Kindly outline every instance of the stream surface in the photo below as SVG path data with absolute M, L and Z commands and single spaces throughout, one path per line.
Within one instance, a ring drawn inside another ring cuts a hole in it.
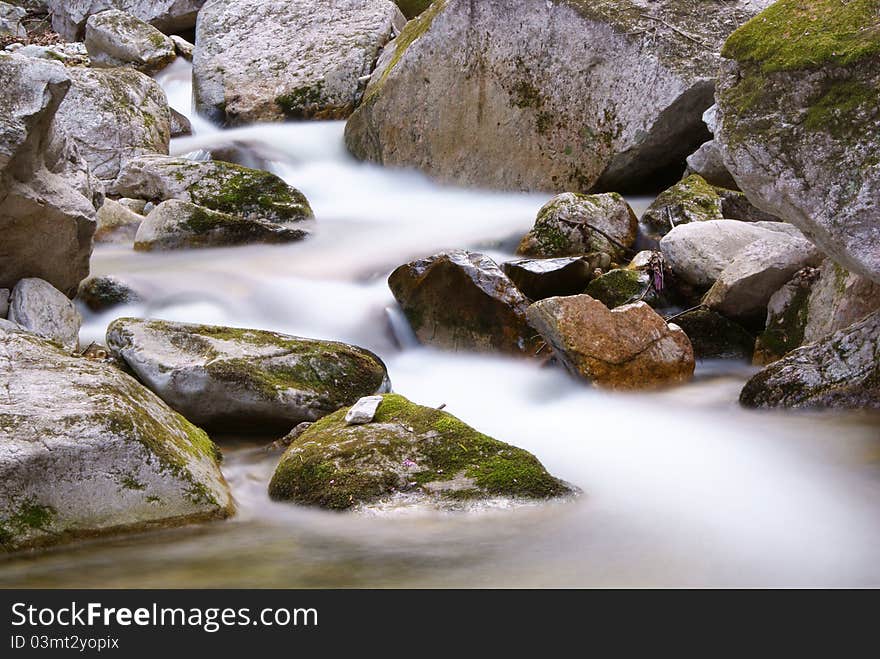
M 507 260 L 549 195 L 500 194 L 442 187 L 415 173 L 387 170 L 355 162 L 344 151 L 341 122 L 271 125 L 221 131 L 193 116 L 196 136 L 173 141 L 172 153 L 235 148 L 242 158 L 273 170 L 307 195 L 317 215 L 313 237 L 299 244 L 140 254 L 125 246 L 97 246 L 92 261 L 93 274 L 116 274 L 147 293 L 147 301 L 97 315 L 87 313 L 81 341 L 101 340 L 110 320 L 127 315 L 268 329 L 309 337 L 348 341 L 375 351 L 386 361 L 395 390 L 421 404 L 440 405 L 482 431 L 535 453 L 552 473 L 580 487 L 585 494 L 570 502 L 447 513 L 423 509 L 376 510 L 366 514 L 337 514 L 270 502 L 265 489 L 279 456 L 254 437 L 218 438 L 225 452 L 224 470 L 240 510 L 235 518 L 225 522 L 76 544 L 0 560 L 0 587 L 281 587 L 880 586 L 880 416 L 865 414 L 752 413 L 738 408 L 736 396 L 753 367 L 737 362 L 700 363 L 694 383 L 674 390 L 648 394 L 604 394 L 569 378 L 561 370 L 498 357 L 443 353 L 415 345 L 386 285 L 387 274 L 398 264 L 448 248 L 471 248 Z M 159 77 L 173 107 L 192 117 L 189 67 L 179 61 Z M 639 214 L 650 200 L 636 198 L 630 202 Z

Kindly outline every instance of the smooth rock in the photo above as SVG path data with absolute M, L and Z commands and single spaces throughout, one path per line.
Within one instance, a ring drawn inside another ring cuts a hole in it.
M 43 280 L 34 278 L 27 278 L 19 281 L 12 290 L 10 306 L 8 312 L 8 319 L 26 330 L 44 338 L 57 342 L 66 350 L 75 351 L 78 346 L 78 336 L 82 320 L 74 305 L 65 295 Z
M 126 12 L 154 26 L 165 33 L 184 31 L 195 27 L 197 13 L 206 0 L 48 0 L 53 28 L 68 41 L 75 41 L 83 37 L 87 19 L 92 15 L 106 10 L 115 9 Z
M 441 508 L 461 508 L 465 503 L 500 498 L 517 500 L 546 499 L 574 493 L 568 485 L 550 475 L 533 454 L 483 435 L 447 412 L 417 405 L 398 395 L 384 395 L 373 422 L 365 425 L 349 425 L 345 423 L 346 410 L 341 410 L 315 423 L 294 440 L 281 459 L 269 486 L 269 494 L 273 499 L 337 510 L 389 503 L 420 505 L 429 504 Z
M 712 185 L 736 190 L 736 182 L 724 164 L 721 151 L 714 139 L 704 143 L 692 154 L 686 158 L 687 167 L 685 173 L 685 177 L 692 175 L 698 175 Z
M 97 228 L 94 235 L 94 242 L 99 243 L 133 243 L 139 226 L 144 219 L 144 217 L 120 203 L 108 198 L 97 212 Z
M 143 383 L 174 408 L 199 425 L 223 430 L 246 429 L 251 433 L 287 429 L 303 421 L 314 421 L 365 396 L 387 391 L 390 387 L 384 363 L 373 354 L 360 348 L 340 343 L 306 339 L 265 331 L 132 319 L 118 319 L 108 327 L 107 344 L 115 356 L 121 357 Z
M 83 303 L 94 312 L 100 312 L 119 305 L 140 301 L 142 297 L 137 291 L 124 281 L 115 276 L 104 275 L 88 278 L 82 282 L 76 299 Z
M 371 423 L 374 419 L 378 408 L 383 400 L 383 396 L 370 396 L 362 398 L 347 411 L 344 418 L 346 425 L 361 425 Z
M 692 377 L 695 366 L 693 350 L 686 334 L 675 325 L 669 325 L 643 301 L 610 310 L 603 304 L 587 295 L 551 298 L 537 302 L 528 308 L 528 319 L 552 349 L 558 360 L 572 373 L 583 377 L 604 388 L 627 390 L 644 389 L 683 383 Z
M 43 59 L 62 63 L 66 66 L 89 66 L 90 60 L 85 45 L 79 42 L 72 43 L 59 43 L 44 45 L 30 44 L 15 48 L 15 54 L 34 59 Z
M 593 277 L 595 269 L 609 266 L 610 258 L 605 253 L 595 253 L 587 256 L 549 259 L 523 259 L 502 263 L 501 269 L 525 296 L 534 301 L 550 297 L 576 294 L 583 292 Z
M 186 60 L 191 62 L 193 59 L 195 45 L 178 35 L 172 35 L 169 37 L 174 44 L 177 55 L 184 58 Z
M 192 126 L 190 120 L 185 116 L 172 108 L 169 108 L 170 112 L 170 134 L 171 138 L 183 137 L 192 135 Z
M 93 66 L 112 67 L 130 65 L 145 73 L 156 72 L 168 65 L 176 58 L 175 43 L 154 27 L 125 12 L 116 10 L 108 10 L 90 16 L 86 22 L 85 43 Z

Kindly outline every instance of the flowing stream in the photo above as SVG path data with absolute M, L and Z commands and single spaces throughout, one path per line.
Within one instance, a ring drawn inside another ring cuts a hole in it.
M 192 118 L 197 135 L 173 141 L 172 153 L 225 149 L 274 171 L 307 195 L 317 215 L 313 237 L 299 244 L 140 254 L 125 246 L 97 246 L 92 262 L 93 273 L 118 275 L 145 293 L 147 302 L 86 316 L 82 341 L 100 340 L 109 321 L 126 314 L 267 329 L 311 337 L 348 341 L 376 351 L 386 360 L 395 390 L 420 403 L 446 408 L 480 430 L 535 453 L 552 473 L 582 488 L 584 495 L 570 502 L 454 513 L 417 509 L 341 515 L 270 502 L 265 487 L 279 456 L 253 437 L 219 438 L 225 453 L 224 471 L 238 503 L 239 514 L 231 521 L 78 544 L 0 562 L 0 587 L 288 587 L 651 586 L 880 585 L 880 418 L 866 413 L 836 414 L 753 413 L 739 409 L 735 399 L 752 366 L 731 362 L 701 363 L 694 383 L 671 391 L 651 394 L 603 394 L 571 379 L 561 371 L 506 358 L 443 353 L 415 345 L 386 285 L 387 274 L 400 263 L 447 248 L 466 247 L 506 260 L 549 195 L 500 194 L 442 187 L 412 172 L 385 170 L 353 161 L 344 151 L 341 122 L 270 125 L 222 131 L 191 115 L 190 67 L 180 60 L 158 77 L 174 107 Z M 631 199 L 638 213 L 650 200 Z

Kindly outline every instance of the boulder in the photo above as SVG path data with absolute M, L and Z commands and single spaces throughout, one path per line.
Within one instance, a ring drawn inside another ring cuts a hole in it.
M 18 38 L 23 38 L 27 37 L 27 30 L 23 21 L 28 14 L 26 9 L 4 2 L 0 2 L 0 38 L 8 36 Z
M 241 217 L 211 210 L 188 202 L 173 199 L 159 203 L 139 225 L 134 243 L 134 250 L 142 251 L 229 246 L 257 243 L 283 243 L 301 240 L 309 234 L 305 231 L 283 224 L 257 218 Z
M 807 320 L 803 330 L 804 342 L 814 342 L 824 338 L 848 326 L 880 308 L 880 285 L 865 277 L 847 271 L 828 258 L 820 267 L 818 279 L 812 288 L 807 307 Z
M 175 43 L 154 27 L 123 11 L 109 10 L 92 15 L 87 20 L 85 34 L 85 43 L 93 66 L 115 67 L 129 65 L 146 73 L 158 71 L 172 62 L 176 57 Z
M 642 187 L 653 177 L 683 168 L 685 158 L 709 137 L 700 116 L 712 103 L 720 47 L 729 33 L 770 2 L 705 0 L 698 11 L 680 0 L 599 0 L 592 2 L 565 0 L 509 0 L 505 3 L 444 0 L 433 3 L 386 47 L 371 78 L 363 102 L 346 126 L 346 143 L 355 157 L 391 166 L 414 167 L 444 181 L 489 188 L 590 192 Z
M 199 14 L 193 63 L 194 91 L 197 109 L 215 121 L 229 125 L 290 119 L 327 119 L 347 117 L 360 101 L 368 77 L 382 48 L 406 22 L 391 0 L 336 0 L 330 5 L 320 0 L 274 3 L 261 0 L 209 0 Z
M 542 258 L 586 255 L 595 252 L 608 253 L 614 261 L 624 258 L 634 243 L 638 232 L 638 221 L 633 211 L 621 195 L 614 193 L 587 195 L 572 193 L 563 193 L 556 196 L 540 209 L 534 227 L 521 241 L 517 253 L 525 256 Z
M 178 35 L 170 35 L 170 38 L 174 44 L 177 55 L 192 63 L 195 45 Z
M 83 303 L 91 310 L 95 312 L 100 312 L 119 305 L 140 301 L 142 296 L 128 284 L 115 276 L 103 275 L 86 279 L 80 285 L 77 300 Z
M 748 381 L 741 393 L 740 401 L 744 406 L 756 408 L 831 408 L 880 409 L 880 329 L 880 310 L 816 343 L 806 344 L 767 367 Z
M 137 213 L 120 203 L 108 198 L 99 209 L 97 213 L 97 228 L 94 235 L 94 242 L 99 243 L 133 243 L 139 226 L 145 217 Z
M 630 269 L 614 269 L 592 280 L 585 290 L 586 294 L 598 300 L 610 308 L 622 306 L 629 303 L 643 300 L 651 306 L 657 306 L 659 302 L 659 296 L 652 288 L 650 275 L 642 270 Z
M 170 134 L 171 138 L 183 137 L 192 135 L 192 126 L 190 120 L 184 115 L 170 107 Z
M 717 98 L 720 110 L 717 136 L 724 160 L 739 186 L 756 206 L 800 228 L 806 237 L 845 269 L 880 283 L 880 159 L 880 49 L 876 29 L 878 6 L 877 0 L 854 0 L 845 4 L 834 0 L 780 0 L 731 35 L 721 53 L 725 59 L 719 75 Z
M 660 194 L 642 216 L 641 221 L 649 237 L 659 240 L 677 226 L 689 223 L 724 219 L 721 200 L 715 188 L 698 175 L 691 175 Z
M 497 351 L 516 355 L 535 354 L 534 331 L 530 328 L 525 315 L 529 301 L 493 261 L 485 255 L 461 250 L 453 250 L 400 266 L 389 277 L 388 283 L 418 339 L 425 344 L 449 350 Z
M 722 213 L 724 218 L 749 222 L 781 222 L 780 218 L 765 212 L 759 209 L 750 202 L 745 194 L 739 191 L 720 187 L 716 187 L 715 190 L 721 200 Z
M 124 11 L 141 20 L 149 23 L 165 33 L 189 30 L 195 26 L 197 13 L 206 0 L 47 0 L 54 30 L 67 40 L 73 41 L 82 39 L 89 16 L 111 9 Z
M 67 70 L 73 82 L 70 91 L 59 109 L 56 119 L 59 126 L 76 145 L 81 155 L 89 164 L 94 175 L 106 183 L 111 183 L 130 159 L 143 154 L 168 153 L 170 137 L 170 114 L 165 93 L 153 79 L 131 68 L 103 69 L 72 67 Z
M 604 388 L 625 390 L 646 389 L 686 382 L 692 377 L 695 366 L 693 350 L 687 336 L 678 326 L 668 324 L 643 301 L 611 309 L 588 295 L 551 298 L 537 302 L 530 306 L 527 313 L 529 321 L 553 350 L 555 356 L 572 373 L 583 377 Z
M 56 342 L 69 351 L 75 351 L 78 346 L 78 336 L 82 320 L 78 312 L 68 297 L 43 280 L 34 278 L 27 278 L 19 281 L 12 291 L 8 319 L 28 331 Z
M 190 202 L 211 210 L 247 219 L 260 219 L 276 223 L 296 222 L 313 218 L 313 213 L 304 195 L 272 173 L 220 161 L 197 161 L 180 158 L 157 156 L 142 156 L 128 162 L 110 189 L 117 195 L 152 200 L 158 202 L 173 199 Z
M 795 274 L 793 278 L 771 296 L 767 306 L 767 314 L 764 331 L 758 336 L 755 347 L 754 362 L 759 365 L 765 365 L 775 361 L 801 345 L 804 340 L 804 331 L 807 324 L 811 292 L 819 275 L 817 268 L 807 267 Z
M 51 43 L 47 45 L 30 44 L 26 45 L 18 44 L 12 44 L 6 49 L 20 56 L 36 59 L 43 59 L 62 63 L 66 66 L 90 66 L 90 59 L 84 44 L 79 42 L 71 43 Z
M 302 421 L 314 421 L 336 410 L 354 403 L 364 396 L 387 391 L 389 384 L 385 366 L 377 356 L 363 349 L 340 343 L 306 339 L 265 331 L 119 318 L 107 330 L 107 344 L 114 355 L 124 360 L 141 381 L 174 408 L 199 425 L 224 430 L 239 429 L 254 433 L 289 429 Z
M 711 185 L 732 189 L 736 189 L 736 182 L 724 164 L 721 150 L 714 138 L 704 143 L 692 154 L 686 158 L 687 167 L 685 173 L 685 177 L 692 175 L 698 175 Z
M 396 501 L 408 504 L 429 504 L 449 508 L 460 507 L 462 503 L 490 499 L 547 499 L 574 493 L 568 485 L 550 475 L 533 454 L 483 435 L 447 412 L 418 405 L 396 394 L 385 394 L 371 423 L 351 426 L 345 423 L 346 410 L 341 410 L 315 423 L 293 441 L 284 454 L 269 485 L 269 494 L 273 499 L 337 510 Z
M 219 452 L 207 436 L 130 377 L 100 361 L 71 356 L 45 340 L 20 331 L 0 327 L 0 387 L 5 393 L 0 399 L 0 547 L 6 551 L 64 542 L 77 537 L 93 537 L 228 517 L 233 511 L 233 502 L 218 465 Z
M 675 317 L 674 322 L 683 330 L 690 340 L 696 358 L 701 360 L 719 359 L 751 360 L 755 347 L 755 337 L 740 325 L 715 312 L 702 309 L 696 309 Z
M 0 260 L 0 287 L 10 288 L 22 278 L 37 277 L 47 281 L 67 295 L 74 295 L 78 284 L 88 273 L 95 222 L 95 208 L 102 203 L 102 190 L 90 176 L 87 165 L 54 121 L 57 110 L 70 86 L 68 71 L 61 64 L 0 53 L 0 83 L 5 91 L 0 96 L 0 232 L 3 256 Z
M 525 296 L 534 301 L 555 296 L 571 295 L 583 292 L 593 277 L 597 268 L 608 267 L 610 259 L 606 253 L 594 253 L 587 256 L 549 259 L 523 259 L 502 263 L 501 269 Z

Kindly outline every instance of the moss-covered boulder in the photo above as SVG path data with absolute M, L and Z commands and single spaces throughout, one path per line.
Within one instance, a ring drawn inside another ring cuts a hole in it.
M 306 339 L 265 331 L 125 318 L 114 321 L 107 330 L 107 345 L 116 357 L 123 359 L 141 381 L 172 407 L 199 425 L 222 430 L 244 429 L 256 433 L 289 429 L 299 423 L 318 419 L 367 395 L 387 391 L 389 387 L 387 372 L 381 360 L 369 351 L 342 343 Z
M 674 323 L 682 329 L 689 338 L 697 359 L 728 359 L 751 360 L 755 347 L 755 336 L 740 325 L 715 312 L 702 309 L 696 309 L 675 317 Z
M 50 342 L 29 334 L 4 327 L 0 329 L 0 385 L 5 394 L 0 398 L 0 551 L 59 543 L 78 537 L 92 537 L 227 517 L 233 510 L 232 499 L 218 465 L 219 453 L 208 437 L 129 376 L 102 362 L 69 355 Z
M 533 228 L 521 241 L 517 253 L 525 256 L 543 258 L 585 255 L 589 253 L 608 253 L 615 262 L 623 259 L 634 244 L 638 231 L 638 221 L 633 211 L 621 195 L 614 193 L 587 195 L 572 193 L 564 193 L 556 196 L 540 209 Z
M 727 165 L 740 187 L 757 206 L 797 226 L 830 257 L 850 271 L 880 282 L 880 157 L 880 28 L 878 24 L 880 0 L 780 0 L 732 34 L 722 50 L 723 62 L 716 94 L 720 111 L 717 136 Z
M 587 294 L 603 303 L 609 308 L 613 308 L 637 301 L 644 301 L 652 306 L 656 306 L 660 298 L 652 288 L 650 275 L 646 272 L 633 269 L 614 269 L 592 280 L 586 289 Z
M 549 474 L 532 454 L 479 433 L 449 413 L 415 404 L 400 395 L 386 394 L 380 404 L 371 423 L 347 426 L 345 419 L 347 410 L 341 410 L 315 423 L 294 440 L 283 456 L 270 483 L 269 492 L 273 499 L 338 510 L 395 500 L 411 503 L 433 503 L 442 507 L 499 497 L 518 499 L 546 499 L 573 493 L 571 488 Z
M 642 0 L 507 0 L 503 3 L 466 0 L 438 0 L 411 22 L 383 52 L 361 103 L 346 127 L 346 143 L 355 157 L 392 166 L 415 167 L 443 180 L 480 187 L 579 192 L 620 190 L 641 185 L 672 168 L 681 173 L 685 158 L 709 137 L 700 117 L 711 104 L 721 44 L 730 32 L 767 4 L 769 0 L 734 1 L 704 0 L 698 10 L 683 0 L 659 0 L 648 5 Z
M 140 251 L 229 246 L 257 243 L 276 244 L 298 241 L 309 235 L 306 231 L 283 224 L 256 218 L 245 218 L 215 211 L 181 200 L 168 200 L 157 205 L 140 224 L 134 242 L 134 249 Z
M 517 355 L 533 355 L 537 347 L 533 332 L 524 315 L 530 302 L 493 260 L 482 254 L 457 249 L 401 265 L 388 279 L 389 286 L 417 337 L 422 343 L 444 349 L 486 352 L 500 352 Z
M 100 312 L 119 305 L 140 301 L 142 298 L 141 294 L 130 285 L 118 277 L 107 275 L 89 277 L 81 283 L 76 300 L 85 304 L 91 311 Z
M 259 219 L 277 223 L 297 222 L 313 218 L 313 213 L 304 195 L 272 173 L 220 161 L 199 162 L 182 158 L 155 156 L 143 156 L 129 161 L 115 182 L 108 190 L 119 196 L 131 197 L 159 202 L 174 199 L 189 202 L 208 209 L 246 219 Z
M 359 102 L 382 47 L 404 26 L 406 20 L 392 0 L 348 0 L 329 4 L 324 0 L 298 0 L 294 2 L 266 2 L 262 0 L 209 0 L 199 14 L 193 63 L 194 93 L 198 110 L 218 122 L 235 124 L 292 119 L 337 119 L 347 117 Z
M 85 44 L 93 66 L 114 67 L 129 65 L 145 73 L 156 72 L 169 64 L 177 57 L 174 42 L 152 26 L 125 12 L 117 10 L 109 10 L 90 16 L 86 23 Z
M 714 188 L 698 175 L 691 175 L 660 194 L 643 215 L 641 221 L 649 236 L 659 239 L 678 225 L 693 222 L 724 219 L 720 198 Z
M 804 333 L 809 315 L 809 303 L 812 291 L 819 274 L 817 268 L 807 267 L 796 273 L 794 277 L 775 293 L 768 302 L 765 329 L 757 337 L 754 356 L 754 362 L 759 365 L 765 365 L 773 362 L 801 345 L 804 340 Z

